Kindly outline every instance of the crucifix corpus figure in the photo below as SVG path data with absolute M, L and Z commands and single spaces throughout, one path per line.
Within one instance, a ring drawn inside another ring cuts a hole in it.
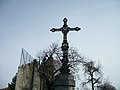
M 53 28 L 49 31 L 55 32 L 56 31 L 61 31 L 63 34 L 63 39 L 62 48 L 61 46 L 63 53 L 63 57 L 61 61 L 62 63 L 62 67 L 60 68 L 60 72 L 63 73 L 69 73 L 70 71 L 69 66 L 68 62 L 69 64 L 68 56 L 68 52 L 69 46 L 67 40 L 67 35 L 69 31 L 78 31 L 81 29 L 78 27 L 72 28 L 68 27 L 67 22 L 68 21 L 67 18 L 64 18 L 63 21 L 64 22 L 63 27 L 59 28 Z

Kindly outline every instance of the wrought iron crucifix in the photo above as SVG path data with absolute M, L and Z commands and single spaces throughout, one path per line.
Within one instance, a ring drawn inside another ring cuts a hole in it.
M 55 28 L 57 29 L 53 28 L 49 31 L 55 32 L 56 31 L 61 31 L 63 34 L 63 39 L 62 48 L 61 46 L 63 53 L 63 57 L 61 61 L 62 62 L 62 66 L 60 70 L 61 73 L 69 73 L 70 72 L 69 67 L 68 61 L 69 63 L 68 56 L 68 52 L 69 46 L 67 40 L 67 35 L 69 31 L 78 31 L 81 29 L 78 27 L 72 28 L 68 27 L 67 22 L 68 21 L 67 18 L 64 18 L 63 21 L 64 22 L 63 27 L 59 28 Z

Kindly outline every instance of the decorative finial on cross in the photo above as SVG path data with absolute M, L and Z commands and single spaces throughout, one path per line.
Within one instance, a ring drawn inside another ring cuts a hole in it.
M 67 18 L 65 18 L 63 19 L 64 25 L 62 26 L 67 27 L 67 20 L 68 22 Z
M 64 17 L 63 22 L 67 22 L 68 21 L 66 17 L 65 19 Z
M 81 29 L 78 27 L 72 28 L 68 27 L 67 22 L 68 21 L 67 18 L 64 18 L 63 21 L 64 22 L 63 27 L 55 29 L 56 28 L 52 28 L 50 31 L 54 32 L 57 31 L 61 31 L 63 34 L 63 39 L 62 48 L 61 46 L 63 53 L 63 57 L 61 61 L 62 62 L 62 66 L 60 70 L 61 73 L 69 73 L 70 72 L 69 67 L 68 61 L 69 63 L 68 56 L 68 50 L 69 46 L 67 40 L 67 33 L 70 31 L 78 31 Z

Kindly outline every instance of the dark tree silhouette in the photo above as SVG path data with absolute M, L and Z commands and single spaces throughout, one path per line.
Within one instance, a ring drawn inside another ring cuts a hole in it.
M 17 77 L 17 72 L 16 75 L 12 78 L 12 82 L 10 83 L 8 83 L 8 90 L 15 90 L 16 81 Z
M 98 89 L 97 88 L 97 86 L 100 86 L 102 82 L 102 78 L 103 74 L 101 69 L 101 65 L 99 64 L 95 64 L 95 62 L 91 60 L 87 60 L 86 58 L 79 54 L 77 50 L 75 48 L 71 47 L 69 49 L 69 56 L 68 54 L 69 61 L 70 71 L 71 69 L 70 73 L 74 74 L 76 77 L 80 77 L 79 73 L 78 73 L 80 69 L 80 68 L 84 70 L 83 71 L 85 76 L 84 78 L 86 79 L 82 82 L 83 87 L 84 85 L 85 90 L 87 90 L 87 86 L 86 87 L 85 86 L 85 85 L 89 85 L 88 86 L 89 87 L 91 86 L 92 90 Z M 46 86 L 44 86 L 46 90 L 52 90 L 53 84 L 53 83 L 55 76 L 56 75 L 60 73 L 59 70 L 62 64 L 61 63 L 62 57 L 62 53 L 61 48 L 58 43 L 52 43 L 48 48 L 48 49 L 41 51 L 37 54 L 37 56 L 39 59 L 39 65 L 38 65 L 39 67 L 40 77 L 44 79 L 45 84 L 44 85 Z M 81 65 L 81 67 L 77 67 L 79 66 Z M 91 88 L 88 88 L 88 90 L 90 89 Z M 80 88 L 79 86 L 78 89 Z
M 83 64 L 83 69 L 85 77 L 85 81 L 81 84 L 83 84 L 83 86 L 87 84 L 90 84 L 92 89 L 93 90 L 95 90 L 95 86 L 96 88 L 98 84 L 99 85 L 101 82 L 101 78 L 103 74 L 102 75 L 101 66 L 100 64 L 96 65 L 95 66 L 95 62 L 91 61 L 89 61 L 84 63 Z
M 49 48 L 38 53 L 37 56 L 39 59 L 39 64 L 40 68 L 39 66 L 40 77 L 44 78 L 45 81 L 43 82 L 47 82 L 46 83 L 48 90 L 51 90 L 53 81 L 55 77 L 55 74 L 56 76 L 59 72 L 60 74 L 59 70 L 62 64 L 61 65 L 62 55 L 61 47 L 56 43 L 52 43 L 49 47 Z M 68 55 L 69 60 L 69 64 L 71 71 L 71 73 L 78 75 L 80 74 L 78 74 L 79 68 L 77 67 L 80 63 L 84 62 L 83 60 L 85 59 L 76 51 L 78 50 L 75 50 L 72 46 L 69 50 L 69 57 Z

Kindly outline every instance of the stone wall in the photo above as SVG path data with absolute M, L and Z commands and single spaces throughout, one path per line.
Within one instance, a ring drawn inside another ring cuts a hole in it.
M 23 65 L 18 67 L 18 72 L 16 84 L 15 90 L 40 90 L 40 80 L 39 73 L 38 73 L 36 65 L 34 65 L 35 66 L 33 69 L 33 64 L 34 63 L 29 63 L 25 65 Z
M 42 86 L 41 88 L 40 82 L 43 82 L 39 80 L 41 80 L 38 72 L 37 67 L 35 67 L 34 72 L 33 87 L 33 89 L 31 90 L 41 90 Z

